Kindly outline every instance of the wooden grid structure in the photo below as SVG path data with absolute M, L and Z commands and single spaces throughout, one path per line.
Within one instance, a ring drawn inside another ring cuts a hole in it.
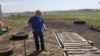
M 61 50 L 63 51 L 64 55 L 65 56 L 100 56 L 100 50 L 95 47 L 91 45 L 91 43 L 89 43 L 90 41 L 89 42 L 81 36 L 76 33 L 72 32 L 59 32 L 61 33 L 56 33 L 55 36 Z M 92 44 L 93 44 L 94 43 L 92 43 Z

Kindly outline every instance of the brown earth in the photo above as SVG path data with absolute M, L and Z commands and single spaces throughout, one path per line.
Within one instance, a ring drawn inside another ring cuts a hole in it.
M 61 51 L 58 47 L 58 45 L 56 41 L 55 36 L 52 34 L 56 32 L 60 32 L 65 31 L 63 32 L 68 31 L 73 31 L 84 37 L 85 39 L 90 40 L 94 42 L 94 46 L 95 46 L 100 49 L 100 44 L 99 46 L 100 42 L 99 43 L 100 39 L 100 33 L 92 30 L 90 30 L 88 25 L 78 25 L 71 23 L 72 24 L 67 24 L 66 19 L 61 19 L 63 20 L 59 19 L 46 19 L 45 22 L 47 29 L 46 33 L 45 31 L 44 33 L 44 37 L 45 43 L 46 51 L 43 51 L 38 54 L 35 53 L 35 49 L 34 40 L 31 32 L 29 32 L 29 36 L 27 40 L 26 41 L 26 52 L 28 56 L 32 56 L 33 55 L 38 56 L 36 55 L 41 56 L 63 56 L 62 52 Z M 13 32 L 10 32 L 5 34 L 1 36 L 0 37 L 0 45 L 7 44 L 12 45 L 16 48 L 14 48 L 14 53 L 10 56 L 24 56 L 24 52 L 23 43 L 25 41 L 21 40 L 23 41 L 15 41 L 17 42 L 13 41 L 9 40 L 9 39 L 14 31 L 15 31 L 14 29 L 12 30 Z M 24 28 L 24 32 L 26 29 L 27 28 L 22 27 L 22 28 L 19 29 L 23 29 Z M 20 31 L 21 30 L 16 30 L 16 31 Z

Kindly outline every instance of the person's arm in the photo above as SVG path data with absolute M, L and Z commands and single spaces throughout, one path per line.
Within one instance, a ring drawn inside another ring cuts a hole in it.
M 28 30 L 27 28 L 26 32 L 33 31 L 32 29 L 32 25 L 29 21 L 27 24 L 28 26 Z
M 32 26 L 31 21 L 32 23 L 32 16 L 28 21 L 27 23 L 29 28 L 33 27 Z
M 43 28 L 45 32 L 47 30 L 45 24 L 43 24 Z
M 32 27 L 32 23 L 31 25 L 32 19 L 32 17 L 28 20 L 27 25 L 28 23 L 28 28 L 31 29 Z

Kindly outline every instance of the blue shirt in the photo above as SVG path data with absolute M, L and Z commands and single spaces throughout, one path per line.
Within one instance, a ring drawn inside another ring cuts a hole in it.
M 42 17 L 32 16 L 28 21 L 28 23 L 31 23 L 32 27 L 33 30 L 37 32 L 41 32 L 42 30 L 43 25 L 44 21 Z

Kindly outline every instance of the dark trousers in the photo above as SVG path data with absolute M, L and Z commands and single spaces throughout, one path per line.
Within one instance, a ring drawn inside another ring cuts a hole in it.
M 43 33 L 42 32 L 33 32 L 33 35 L 34 35 L 35 45 L 36 46 L 36 50 L 39 50 L 40 49 L 40 45 L 41 45 L 41 50 L 44 50 L 45 49 L 45 46 L 44 45 Z M 39 42 L 39 39 L 40 39 L 40 42 Z M 40 44 L 39 43 L 40 43 Z

